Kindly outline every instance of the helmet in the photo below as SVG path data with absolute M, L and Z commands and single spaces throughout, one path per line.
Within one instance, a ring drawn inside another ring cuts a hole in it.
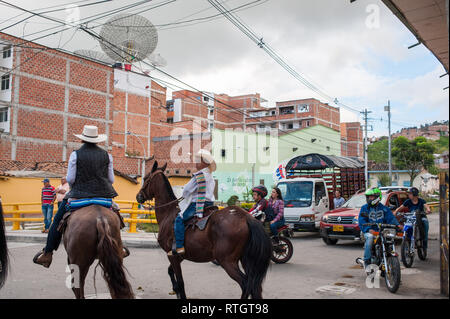
M 411 193 L 414 197 L 415 195 L 415 197 L 419 195 L 419 190 L 415 187 L 411 187 L 408 191 L 408 193 Z
M 252 188 L 252 192 L 255 192 L 259 194 L 263 197 L 263 198 L 268 195 L 266 194 L 268 193 L 266 188 L 264 185 L 260 185 Z
M 382 194 L 379 188 L 375 187 L 375 188 L 368 189 L 365 193 L 367 204 L 370 206 L 375 206 L 380 202 L 382 198 Z M 377 198 L 372 200 L 369 200 L 369 196 L 377 196 Z

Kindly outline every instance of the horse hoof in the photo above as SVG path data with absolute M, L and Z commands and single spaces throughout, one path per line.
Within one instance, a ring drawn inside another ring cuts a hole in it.
M 176 292 L 175 291 L 171 291 L 170 293 L 169 291 L 169 295 L 176 295 Z

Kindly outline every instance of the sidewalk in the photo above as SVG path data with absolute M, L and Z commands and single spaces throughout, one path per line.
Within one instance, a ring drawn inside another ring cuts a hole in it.
M 123 231 L 121 232 L 122 240 L 124 246 L 132 248 L 159 248 L 159 245 L 157 241 L 157 234 L 155 233 L 137 232 L 139 233 L 130 233 Z M 47 234 L 41 233 L 41 230 L 22 230 L 12 231 L 10 226 L 6 228 L 6 237 L 7 241 L 16 242 L 36 243 L 40 243 L 45 244 L 46 242 Z

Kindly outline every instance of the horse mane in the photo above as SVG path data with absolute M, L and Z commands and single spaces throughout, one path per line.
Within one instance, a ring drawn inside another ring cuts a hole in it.
M 5 225 L 3 217 L 3 209 L 2 204 L 0 199 L 0 287 L 1 289 L 4 284 L 8 273 L 9 267 L 8 253 L 5 232 Z
M 175 200 L 176 198 L 176 197 L 173 191 L 172 186 L 171 186 L 169 181 L 167 177 L 164 173 L 162 174 L 166 190 L 167 190 L 167 194 L 168 193 L 171 200 Z

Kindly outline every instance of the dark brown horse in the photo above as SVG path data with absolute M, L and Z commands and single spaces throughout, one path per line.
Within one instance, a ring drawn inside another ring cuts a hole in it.
M 208 262 L 217 260 L 231 278 L 239 284 L 242 290 L 241 298 L 262 298 L 262 284 L 269 266 L 272 246 L 269 238 L 264 231 L 262 224 L 241 208 L 236 206 L 231 206 L 212 214 L 205 229 L 201 231 L 197 229 L 188 228 L 185 235 L 185 253 L 183 258 L 178 255 L 168 256 L 170 264 L 168 272 L 172 282 L 173 290 L 179 298 L 186 299 L 181 266 L 182 258 L 195 262 Z M 139 203 L 143 203 L 148 200 L 155 199 L 155 210 L 157 221 L 159 226 L 158 241 L 162 249 L 167 252 L 171 250 L 174 239 L 174 219 L 179 211 L 176 198 L 168 180 L 164 173 L 166 166 L 159 168 L 155 160 L 152 170 L 144 179 L 144 183 L 136 198 Z M 241 262 L 244 273 L 239 269 L 239 261 Z
M 72 270 L 74 268 L 73 276 L 74 280 L 72 289 L 77 299 L 84 298 L 84 289 L 85 279 L 89 269 L 93 262 L 98 258 L 101 267 L 103 271 L 103 276 L 108 286 L 112 298 L 134 298 L 131 286 L 126 277 L 123 264 L 123 259 L 124 255 L 120 232 L 120 222 L 118 216 L 109 209 L 98 205 L 93 205 L 76 210 L 73 212 L 68 221 L 64 234 L 64 245 L 68 255 L 68 264 Z
M 7 246 L 5 232 L 5 227 L 3 215 L 3 210 L 1 200 L 0 198 L 0 290 L 4 284 L 6 280 L 7 275 L 9 266 Z

